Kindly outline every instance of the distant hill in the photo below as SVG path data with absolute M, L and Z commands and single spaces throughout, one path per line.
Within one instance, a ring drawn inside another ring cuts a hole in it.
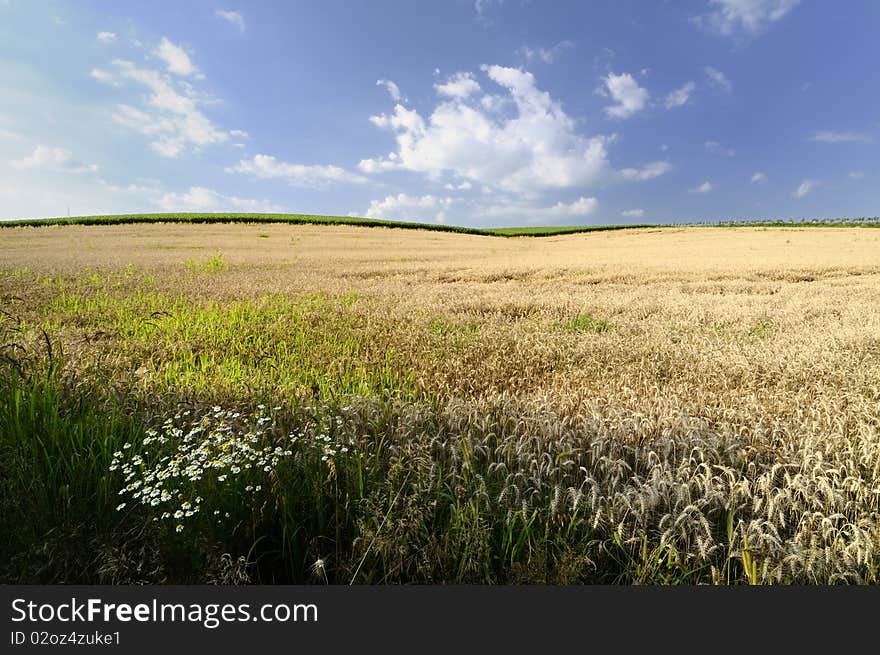
M 770 219 L 688 223 L 588 225 L 578 226 L 548 226 L 493 228 L 472 228 L 443 224 L 373 219 L 356 217 L 296 214 L 240 213 L 159 213 L 155 214 L 132 214 L 62 217 L 0 221 L 0 227 L 68 225 L 105 225 L 170 222 L 189 223 L 268 223 L 342 225 L 428 230 L 488 236 L 547 236 L 626 229 L 698 226 L 731 227 L 880 227 L 880 217 L 813 219 Z

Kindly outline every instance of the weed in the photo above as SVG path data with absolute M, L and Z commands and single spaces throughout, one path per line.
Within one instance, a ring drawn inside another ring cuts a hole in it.
M 594 317 L 590 314 L 585 312 L 577 315 L 563 324 L 563 328 L 568 331 L 581 333 L 585 332 L 596 333 L 602 333 L 611 329 L 611 324 L 606 321 Z
M 221 273 L 227 269 L 227 265 L 223 257 L 222 252 L 218 251 L 214 255 L 201 262 L 193 259 L 186 260 L 184 264 L 186 268 L 194 272 L 209 274 Z

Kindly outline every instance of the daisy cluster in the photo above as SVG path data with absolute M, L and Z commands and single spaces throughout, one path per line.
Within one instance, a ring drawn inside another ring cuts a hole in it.
M 123 449 L 114 453 L 110 471 L 120 471 L 126 484 L 118 493 L 133 502 L 160 509 L 161 513 L 153 519 L 176 521 L 176 531 L 182 532 L 185 520 L 203 511 L 203 498 L 195 493 L 205 486 L 230 485 L 239 477 L 253 472 L 267 474 L 283 460 L 293 454 L 292 450 L 274 444 L 274 421 L 263 405 L 259 405 L 256 413 L 247 415 L 217 407 L 199 417 L 187 410 L 165 420 L 158 429 L 148 429 L 138 449 L 131 443 L 124 444 Z M 245 492 L 259 492 L 262 485 L 247 484 Z M 121 502 L 116 510 L 123 510 L 128 502 Z
M 305 447 L 311 446 L 325 463 L 342 454 L 348 453 L 354 446 L 353 436 L 345 434 L 345 423 L 341 416 L 332 416 L 308 425 L 298 432 L 290 434 L 291 443 L 301 443 Z M 349 407 L 343 407 L 342 412 L 348 411 Z

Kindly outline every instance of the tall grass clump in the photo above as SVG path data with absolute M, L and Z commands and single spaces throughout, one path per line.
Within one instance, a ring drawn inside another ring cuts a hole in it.
M 227 269 L 227 264 L 223 256 L 222 252 L 218 251 L 215 254 L 205 259 L 205 261 L 200 262 L 194 259 L 187 259 L 184 263 L 187 269 L 194 272 L 209 274 L 221 273 Z
M 124 525 L 112 511 L 117 497 L 116 484 L 107 473 L 115 450 L 139 434 L 138 422 L 127 409 L 105 399 L 100 401 L 60 378 L 57 359 L 23 371 L 9 365 L 0 367 L 0 523 L 3 535 L 0 558 L 3 580 L 33 583 L 81 583 L 153 580 L 162 566 L 151 550 L 150 532 L 138 524 Z

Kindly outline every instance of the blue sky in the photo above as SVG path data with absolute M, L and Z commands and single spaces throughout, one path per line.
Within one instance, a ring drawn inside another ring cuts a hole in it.
M 850 217 L 880 214 L 878 147 L 880 140 L 880 46 L 876 37 L 880 8 L 877 1 L 741 0 L 548 2 L 513 0 L 254 2 L 161 2 L 0 0 L 0 218 L 167 211 L 276 211 L 361 216 L 479 226 L 694 221 L 772 217 Z

